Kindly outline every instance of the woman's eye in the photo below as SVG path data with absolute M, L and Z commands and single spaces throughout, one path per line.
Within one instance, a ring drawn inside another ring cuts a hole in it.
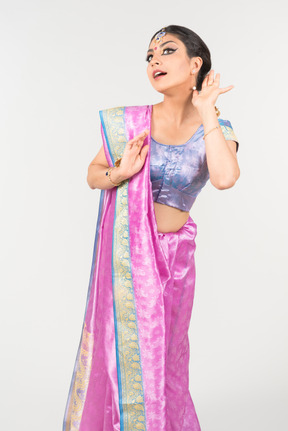
M 162 55 L 168 55 L 176 51 L 176 49 L 169 48 L 165 48 L 162 52 Z M 146 61 L 149 62 L 150 62 L 153 57 L 153 55 L 151 54 L 147 56 Z
M 166 48 L 163 50 L 163 54 L 166 54 L 164 55 L 169 54 L 175 51 L 175 49 L 170 48 Z

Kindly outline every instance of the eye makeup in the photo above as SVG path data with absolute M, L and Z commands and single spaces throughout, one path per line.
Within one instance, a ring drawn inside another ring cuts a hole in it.
M 163 48 L 162 53 L 161 51 L 161 55 L 168 55 L 169 55 L 175 52 L 178 48 L 175 48 L 177 49 L 166 47 L 168 48 Z M 146 61 L 149 62 L 150 62 L 153 57 L 152 53 L 151 55 L 150 53 L 148 56 L 147 54 Z M 165 51 L 168 51 L 168 53 L 166 54 L 165 53 Z

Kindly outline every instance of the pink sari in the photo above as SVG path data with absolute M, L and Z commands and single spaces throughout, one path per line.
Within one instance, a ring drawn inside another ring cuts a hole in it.
M 139 172 L 120 186 L 101 191 L 90 279 L 83 326 L 64 417 L 63 431 L 201 431 L 189 390 L 189 347 L 188 330 L 191 317 L 194 294 L 195 278 L 194 252 L 197 228 L 191 216 L 178 232 L 161 233 L 157 231 L 150 177 L 150 147 L 144 166 Z M 103 143 L 107 159 L 111 167 L 122 155 L 127 141 L 146 129 L 150 129 L 152 106 L 110 108 L 100 112 Z M 143 144 L 150 146 L 150 135 Z

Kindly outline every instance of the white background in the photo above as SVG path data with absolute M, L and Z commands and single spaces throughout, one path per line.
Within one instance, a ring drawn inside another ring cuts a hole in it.
M 222 118 L 230 120 L 240 143 L 238 155 L 241 175 L 233 189 L 218 191 L 209 182 L 199 196 L 190 213 L 198 227 L 196 259 L 196 289 L 190 328 L 190 390 L 203 431 L 288 431 L 287 406 L 287 322 L 287 65 L 287 13 L 285 1 L 171 1 L 83 1 L 2 1 L 0 6 L 1 82 L 0 109 L 1 137 L 0 177 L 1 202 L 1 428 L 6 430 L 55 431 L 61 427 L 83 320 L 91 265 L 100 191 L 90 189 L 86 181 L 88 165 L 101 147 L 99 110 L 113 106 L 155 104 L 163 98 L 153 90 L 146 75 L 145 55 L 151 36 L 159 29 L 170 24 L 184 25 L 197 32 L 210 48 L 214 70 L 221 74 L 220 86 L 236 85 L 234 89 L 220 96 L 217 103 Z

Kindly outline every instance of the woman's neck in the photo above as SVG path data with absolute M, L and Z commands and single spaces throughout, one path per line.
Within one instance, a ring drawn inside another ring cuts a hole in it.
M 157 105 L 158 114 L 165 117 L 177 127 L 179 127 L 185 123 L 190 122 L 192 118 L 194 123 L 202 120 L 201 119 L 196 108 L 192 104 L 191 100 L 192 96 L 190 93 L 188 96 L 178 95 L 172 96 L 164 95 L 164 100 Z

